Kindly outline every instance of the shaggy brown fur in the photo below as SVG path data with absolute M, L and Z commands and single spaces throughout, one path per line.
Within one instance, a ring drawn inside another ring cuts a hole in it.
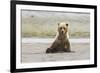
M 51 46 L 50 48 L 47 48 L 46 53 L 51 53 L 64 52 L 70 52 L 71 50 L 70 49 L 70 45 L 68 33 L 68 24 L 64 23 L 60 23 L 59 25 L 58 23 L 58 32 L 55 40 Z

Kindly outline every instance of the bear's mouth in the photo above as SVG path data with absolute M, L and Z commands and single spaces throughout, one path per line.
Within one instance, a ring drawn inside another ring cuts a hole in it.
M 62 36 L 64 33 L 64 31 L 61 31 Z

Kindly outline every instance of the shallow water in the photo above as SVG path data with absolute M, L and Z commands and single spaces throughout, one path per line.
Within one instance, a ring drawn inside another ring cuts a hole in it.
M 48 39 L 46 38 L 47 39 L 41 38 L 22 38 L 22 51 L 21 49 L 22 56 L 22 60 L 21 58 L 22 63 L 28 63 L 37 62 L 41 62 L 56 61 L 62 61 L 77 60 L 85 60 L 90 59 L 90 46 L 89 39 L 82 39 L 84 38 L 78 39 L 70 39 L 71 45 L 71 50 L 74 52 L 66 53 L 61 53 L 47 54 L 45 53 L 47 48 L 50 47 L 51 43 L 52 44 L 53 39 L 49 38 Z

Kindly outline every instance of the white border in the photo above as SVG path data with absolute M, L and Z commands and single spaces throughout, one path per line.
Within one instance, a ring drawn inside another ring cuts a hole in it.
M 94 64 L 94 10 L 92 9 L 76 8 L 71 8 L 65 7 L 67 8 L 63 7 L 55 7 L 45 6 L 41 6 L 27 5 L 16 5 L 16 67 L 17 69 L 24 68 L 31 68 L 46 67 L 60 66 L 64 66 L 79 65 Z M 90 60 L 86 60 L 72 61 L 68 61 L 54 62 L 46 62 L 42 63 L 44 62 L 40 63 L 21 63 L 21 42 L 20 44 L 21 40 L 21 33 L 20 35 L 21 31 L 21 17 L 20 12 L 21 14 L 21 9 L 28 9 L 35 10 L 39 10 L 43 9 L 41 10 L 56 11 L 65 11 L 69 12 L 67 11 L 72 12 L 89 12 L 90 14 L 90 43 L 91 41 L 90 45 L 90 49 L 91 47 L 90 52 Z

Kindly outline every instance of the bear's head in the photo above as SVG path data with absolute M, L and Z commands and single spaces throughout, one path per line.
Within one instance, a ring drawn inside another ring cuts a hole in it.
M 58 29 L 59 35 L 66 35 L 68 31 L 68 23 L 62 22 L 63 23 L 58 23 Z

